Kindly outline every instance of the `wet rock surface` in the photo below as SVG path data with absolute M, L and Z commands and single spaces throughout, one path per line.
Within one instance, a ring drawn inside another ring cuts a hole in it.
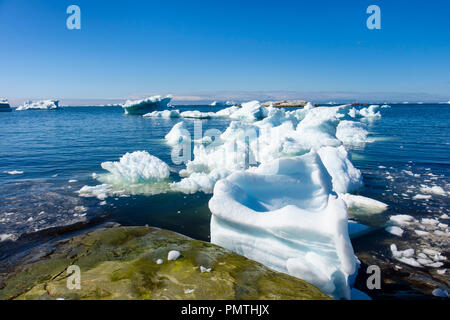
M 299 279 L 273 271 L 258 263 L 207 242 L 199 241 L 170 231 L 149 227 L 126 227 L 110 225 L 105 227 L 67 239 L 53 241 L 37 247 L 23 255 L 15 258 L 13 264 L 3 262 L 0 266 L 0 299 L 197 299 L 331 299 L 313 286 Z M 67 283 L 73 283 L 66 269 L 74 264 L 80 268 L 80 289 L 68 289 Z M 178 251 L 181 255 L 175 260 L 167 260 L 169 251 Z

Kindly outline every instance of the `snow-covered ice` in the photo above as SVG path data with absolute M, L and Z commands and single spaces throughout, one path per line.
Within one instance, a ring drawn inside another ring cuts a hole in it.
M 136 151 L 134 152 L 123 155 L 118 162 L 114 162 L 108 161 L 101 164 L 102 168 L 110 172 L 112 180 L 115 180 L 119 182 L 136 183 L 160 181 L 168 178 L 170 174 L 169 166 L 158 158 L 149 154 L 147 151 Z
M 282 158 L 263 164 L 252 172 L 236 172 L 216 184 L 209 206 L 213 214 L 211 222 L 211 242 L 223 246 L 247 257 L 260 262 L 274 269 L 306 280 L 334 297 L 350 298 L 350 284 L 358 266 L 349 238 L 346 204 L 333 194 L 331 179 L 317 153 L 312 151 L 305 155 L 292 158 Z

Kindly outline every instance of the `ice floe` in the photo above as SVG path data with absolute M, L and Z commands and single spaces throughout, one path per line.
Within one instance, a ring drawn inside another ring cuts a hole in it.
M 404 230 L 396 226 L 389 226 L 385 229 L 388 233 L 401 237 L 403 234 Z

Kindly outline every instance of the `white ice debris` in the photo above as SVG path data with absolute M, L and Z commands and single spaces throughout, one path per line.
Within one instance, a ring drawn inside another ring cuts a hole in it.
M 186 294 L 190 294 L 194 292 L 196 290 L 192 289 L 185 289 L 184 292 Z
M 429 235 L 429 232 L 421 230 L 415 229 L 417 230 L 414 230 L 415 233 L 420 236 L 424 236 Z
M 395 259 L 401 262 L 414 267 L 422 267 L 422 266 L 414 257 L 413 258 L 415 250 L 411 248 L 401 251 L 398 250 L 396 245 L 395 244 L 391 244 L 390 248 L 393 256 Z
M 24 173 L 23 171 L 17 170 L 13 170 L 11 171 L 4 171 L 4 173 L 6 173 L 10 175 L 20 175 Z
M 163 259 L 157 259 L 156 261 L 156 265 L 157 263 L 159 265 L 164 263 Z
M 33 101 L 28 101 L 23 104 L 16 109 L 17 111 L 30 110 L 50 110 L 59 109 L 58 101 L 56 100 L 41 100 L 43 101 L 31 102 Z
M 362 108 L 358 110 L 359 109 L 354 108 L 350 109 L 348 113 L 350 117 L 355 118 L 381 118 L 381 114 L 379 110 L 378 112 L 379 106 L 377 105 L 370 105 L 372 106 Z
M 432 196 L 430 195 L 417 194 L 411 198 L 414 200 L 424 200 L 432 198 Z
M 167 259 L 169 261 L 177 260 L 181 255 L 181 253 L 180 252 L 175 250 L 170 250 L 172 251 L 169 251 Z
M 15 236 L 12 234 L 0 234 L 0 242 L 2 242 L 8 240 L 14 240 Z
M 388 233 L 401 237 L 403 234 L 404 230 L 396 226 L 389 226 L 385 229 Z
M 121 157 L 119 162 L 104 162 L 101 164 L 102 168 L 110 172 L 111 176 L 111 179 L 120 182 L 133 183 L 152 182 L 164 180 L 169 177 L 170 171 L 167 164 L 156 157 L 151 155 L 145 151 L 136 151 L 132 153 L 127 153 Z
M 90 186 L 83 186 L 78 192 L 80 196 L 85 197 L 96 197 L 100 200 L 105 200 L 112 191 L 112 187 L 110 185 L 106 184 L 100 184 L 102 185 Z
M 150 117 L 157 118 L 176 118 L 180 117 L 180 113 L 179 110 L 164 110 L 162 111 L 154 111 L 150 113 L 144 114 L 143 117 L 147 117 L 152 118 Z
M 410 224 L 410 223 L 415 221 L 415 220 L 412 216 L 408 215 L 393 215 L 395 216 L 391 216 L 390 219 L 391 221 L 398 225 L 403 226 Z
M 72 179 L 67 181 L 69 182 L 67 183 L 74 183 L 78 182 L 78 180 Z
M 423 193 L 433 194 L 440 195 L 444 195 L 448 194 L 443 190 L 443 188 L 439 186 L 431 186 L 421 185 L 420 191 Z

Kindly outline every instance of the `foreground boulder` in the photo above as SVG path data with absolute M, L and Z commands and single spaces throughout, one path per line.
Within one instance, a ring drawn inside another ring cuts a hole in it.
M 299 279 L 273 271 L 260 264 L 215 245 L 202 241 L 198 241 L 176 233 L 151 227 L 112 227 L 103 228 L 68 239 L 48 243 L 34 249 L 26 256 L 18 258 L 13 266 L 0 265 L 0 299 L 329 299 L 329 297 L 313 286 Z M 81 273 L 80 289 L 68 290 L 67 285 L 69 276 L 66 269 L 72 265 L 79 266 Z M 171 257 L 178 256 L 175 260 L 168 260 L 168 254 L 172 250 Z

